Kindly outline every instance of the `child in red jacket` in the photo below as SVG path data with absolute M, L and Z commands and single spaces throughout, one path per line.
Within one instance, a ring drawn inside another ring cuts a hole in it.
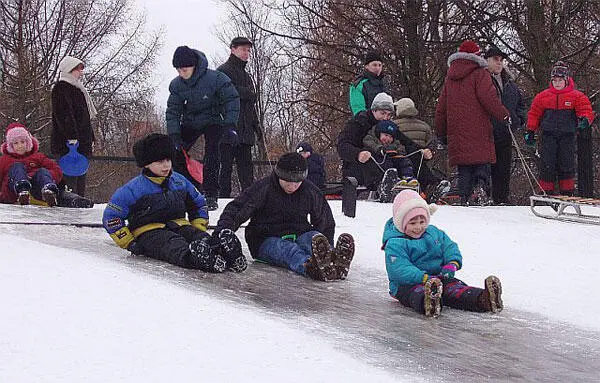
M 22 205 L 29 204 L 31 194 L 35 199 L 44 201 L 50 206 L 57 205 L 58 184 L 62 178 L 62 172 L 57 163 L 38 151 L 39 144 L 36 138 L 31 135 L 24 125 L 17 123 L 11 123 L 6 130 L 6 141 L 1 145 L 0 170 L 1 189 L 0 200 L 4 203 L 13 203 L 17 202 Z
M 551 73 L 551 82 L 549 88 L 536 95 L 533 101 L 528 115 L 527 128 L 525 135 L 525 141 L 530 146 L 535 146 L 535 132 L 541 128 L 543 137 L 541 142 L 540 151 L 541 159 L 539 181 L 540 186 L 546 194 L 555 194 L 555 180 L 558 179 L 559 193 L 563 195 L 573 195 L 575 182 L 575 148 L 576 132 L 580 130 L 589 129 L 594 117 L 590 101 L 583 93 L 575 89 L 575 84 L 569 73 L 567 65 L 559 60 L 554 66 Z

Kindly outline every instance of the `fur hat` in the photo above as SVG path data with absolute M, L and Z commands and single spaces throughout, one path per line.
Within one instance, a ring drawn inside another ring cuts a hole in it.
M 234 38 L 233 38 L 230 44 L 230 48 L 236 48 L 236 47 L 244 45 L 253 46 L 253 44 L 248 38 L 244 37 L 236 37 Z
M 14 144 L 17 140 L 24 139 L 26 143 L 26 153 L 30 152 L 33 150 L 37 151 L 39 144 L 36 138 L 31 135 L 31 134 L 23 124 L 12 122 L 14 123 L 9 124 L 6 130 L 6 139 L 1 148 L 3 153 L 9 153 L 16 154 L 14 147 Z
M 508 55 L 502 51 L 496 46 L 490 46 L 485 52 L 483 56 L 485 59 L 496 56 L 502 57 L 504 59 L 508 59 Z
M 366 65 L 374 61 L 377 61 L 382 62 L 383 60 L 381 54 L 375 51 L 370 51 L 366 54 L 365 59 L 365 65 Z
M 402 190 L 395 198 L 393 202 L 393 221 L 395 226 L 400 232 L 405 233 L 406 226 L 411 219 L 422 214 L 424 216 L 428 225 L 430 220 L 430 215 L 434 213 L 437 209 L 437 205 L 433 204 L 428 205 L 424 199 L 415 190 Z
M 394 107 L 393 100 L 391 96 L 387 94 L 382 92 L 383 93 L 378 93 L 373 100 L 370 109 L 374 111 L 377 110 L 387 110 L 393 112 L 394 112 Z
M 478 44 L 475 42 L 471 40 L 466 40 L 461 43 L 459 47 L 458 52 L 469 53 L 477 55 L 481 55 L 481 50 Z
M 313 153 L 313 149 L 311 145 L 307 142 L 302 142 L 298 144 L 296 148 L 296 152 L 300 153 L 305 152 Z
M 172 63 L 175 68 L 190 67 L 197 66 L 198 62 L 198 58 L 192 49 L 187 46 L 179 46 L 175 51 L 173 57 Z
M 409 109 L 415 109 L 415 105 L 413 100 L 409 98 L 402 98 L 397 101 L 393 104 L 396 106 L 396 115 L 398 116 L 406 114 L 405 112 Z
M 397 139 L 399 130 L 399 128 L 397 124 L 390 120 L 380 120 L 375 126 L 375 131 L 378 137 L 381 133 L 385 133 L 390 135 L 396 139 Z
M 298 152 L 284 154 L 280 157 L 275 168 L 275 174 L 282 180 L 290 182 L 301 182 L 308 176 L 307 162 Z
M 557 61 L 554 65 L 551 71 L 551 78 L 556 77 L 568 78 L 569 76 L 569 69 L 566 63 L 562 61 Z
M 174 153 L 174 146 L 171 139 L 168 135 L 156 133 L 152 133 L 136 142 L 133 147 L 133 152 L 136 162 L 139 167 L 144 167 L 154 162 L 172 158 Z

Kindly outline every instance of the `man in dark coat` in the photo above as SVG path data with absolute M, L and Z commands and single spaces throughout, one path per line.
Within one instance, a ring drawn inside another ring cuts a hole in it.
M 465 40 L 460 46 L 458 52 L 451 55 L 448 60 L 449 69 L 438 101 L 435 117 L 436 134 L 444 144 L 447 140 L 448 148 L 449 166 L 458 166 L 459 180 L 459 191 L 461 198 L 461 204 L 467 205 L 473 190 L 477 186 L 487 195 L 482 198 L 486 199 L 490 192 L 490 165 L 496 161 L 494 145 L 493 128 L 491 122 L 492 117 L 501 121 L 508 119 L 509 113 L 500 100 L 487 69 L 487 61 L 480 56 L 481 51 L 478 45 L 470 40 Z
M 173 66 L 177 69 L 179 76 L 173 79 L 169 86 L 170 95 L 168 99 L 166 112 L 167 130 L 175 145 L 176 149 L 173 161 L 173 169 L 183 175 L 206 194 L 207 205 L 209 210 L 217 210 L 217 206 L 219 167 L 219 143 L 223 135 L 235 143 L 238 135 L 235 129 L 238 121 L 240 105 L 239 96 L 228 76 L 219 71 L 208 69 L 208 62 L 204 53 L 185 46 L 181 46 L 176 49 L 173 58 Z M 204 178 L 203 185 L 194 179 L 187 169 L 185 157 L 182 149 L 188 152 L 202 134 L 205 139 L 204 162 Z
M 387 92 L 388 87 L 384 80 L 384 76 L 382 72 L 383 68 L 383 61 L 382 56 L 377 52 L 371 51 L 366 54 L 365 58 L 364 71 L 351 83 L 349 91 L 349 103 L 352 114 L 355 115 L 370 108 L 374 99 L 377 94 Z
M 252 257 L 273 265 L 287 268 L 297 273 L 319 280 L 345 279 L 354 251 L 354 242 L 349 234 L 341 234 L 334 250 L 330 249 L 334 239 L 335 223 L 330 207 L 321 191 L 312 182 L 303 182 L 308 174 L 306 160 L 298 153 L 288 153 L 281 156 L 272 174 L 254 183 L 226 206 L 219 219 L 215 232 L 226 229 L 235 231 L 245 222 L 250 220 L 244 234 Z
M 325 165 L 323 156 L 319 154 L 314 152 L 312 146 L 307 142 L 303 142 L 297 145 L 296 150 L 299 153 L 306 159 L 308 168 L 308 172 L 307 179 L 317 186 L 319 189 L 323 190 L 325 186 L 326 178 Z
M 244 37 L 236 37 L 230 43 L 231 53 L 229 59 L 217 69 L 227 75 L 236 89 L 240 97 L 240 113 L 236 128 L 238 143 L 234 142 L 231 137 L 225 137 L 221 140 L 220 149 L 221 160 L 219 184 L 220 188 L 220 197 L 229 198 L 231 193 L 231 179 L 233 163 L 235 160 L 239 180 L 242 191 L 251 185 L 254 179 L 252 160 L 252 147 L 255 143 L 255 134 L 259 141 L 263 140 L 255 106 L 257 97 L 253 81 L 249 73 L 245 70 L 250 54 L 252 42 Z
M 524 102 L 522 95 L 507 69 L 504 67 L 503 62 L 508 56 L 497 47 L 492 46 L 485 52 L 484 57 L 488 63 L 488 71 L 491 73 L 492 81 L 503 104 L 507 108 L 510 113 L 510 127 L 505 120 L 492 119 L 496 159 L 496 163 L 491 166 L 492 188 L 492 196 L 494 204 L 508 204 L 510 191 L 510 179 L 512 160 L 512 143 L 511 130 L 520 129 L 524 130 L 526 120 Z

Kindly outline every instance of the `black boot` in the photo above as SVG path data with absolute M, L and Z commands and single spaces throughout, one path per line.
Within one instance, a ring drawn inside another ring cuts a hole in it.
M 233 231 L 229 229 L 223 229 L 218 232 L 217 237 L 219 241 L 219 254 L 226 260 L 226 268 L 238 272 L 245 271 L 248 265 L 246 258 L 242 251 L 242 246 L 240 241 Z
M 203 270 L 203 271 L 220 273 L 224 271 L 226 267 L 226 263 L 222 256 L 213 250 L 206 239 L 202 239 L 191 242 L 189 246 L 190 252 L 190 258 L 189 258 L 192 268 Z
M 213 211 L 218 209 L 218 206 L 217 197 L 209 196 L 206 197 L 207 208 L 209 211 Z

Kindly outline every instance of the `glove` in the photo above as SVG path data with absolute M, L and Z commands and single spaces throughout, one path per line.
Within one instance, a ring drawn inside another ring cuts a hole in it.
M 584 130 L 590 127 L 590 124 L 588 119 L 584 117 L 582 117 L 579 122 L 578 126 L 576 127 L 580 130 Z
M 176 151 L 181 151 L 183 147 L 183 141 L 180 134 L 171 134 L 170 137 L 174 145 Z
M 75 145 L 79 142 L 78 141 L 77 139 L 71 139 L 67 140 L 67 143 L 70 145 Z
M 454 278 L 455 272 L 457 271 L 458 267 L 456 263 L 452 262 L 443 266 L 441 270 L 440 275 L 443 279 L 449 279 Z
M 524 139 L 526 144 L 531 147 L 534 147 L 536 143 L 535 134 L 535 132 L 530 130 L 527 130 L 524 135 Z
M 136 241 L 132 241 L 127 247 L 127 249 L 133 256 L 142 255 L 142 251 L 141 247 Z
M 233 146 L 238 146 L 239 144 L 239 137 L 237 132 L 233 126 L 227 126 L 225 132 L 223 136 L 223 143 L 229 144 Z

